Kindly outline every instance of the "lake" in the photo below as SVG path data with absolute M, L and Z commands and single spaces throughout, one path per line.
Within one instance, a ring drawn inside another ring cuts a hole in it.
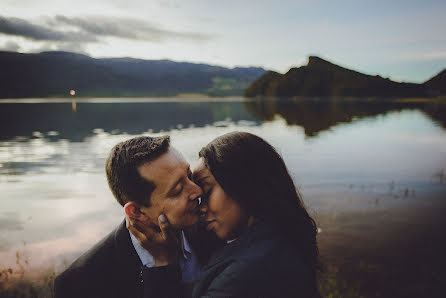
M 339 282 L 334 287 L 351 289 L 353 297 L 358 293 L 385 297 L 381 289 L 387 289 L 395 297 L 436 289 L 445 276 L 443 228 L 446 202 L 446 104 L 421 100 L 416 102 L 337 100 L 328 102 L 320 99 L 304 100 L 245 100 L 241 98 L 184 100 L 180 98 L 163 99 L 79 99 L 75 101 L 59 99 L 0 100 L 0 264 L 31 276 L 49 269 L 59 272 L 91 245 L 109 232 L 123 220 L 123 211 L 110 192 L 105 177 L 104 163 L 109 151 L 116 143 L 137 135 L 170 135 L 173 146 L 180 150 L 193 167 L 200 148 L 219 135 L 235 130 L 246 131 L 259 135 L 274 145 L 282 155 L 310 211 L 319 225 L 319 247 L 329 276 Z M 416 267 L 418 274 L 408 275 L 407 271 Z M 404 290 L 394 290 L 394 284 Z

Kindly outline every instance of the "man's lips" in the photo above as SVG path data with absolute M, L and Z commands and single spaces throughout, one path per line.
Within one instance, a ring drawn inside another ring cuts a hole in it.
M 215 220 L 206 220 L 205 222 L 206 224 L 206 228 L 208 231 L 212 229 L 213 229 L 214 225 L 213 223 L 217 221 Z

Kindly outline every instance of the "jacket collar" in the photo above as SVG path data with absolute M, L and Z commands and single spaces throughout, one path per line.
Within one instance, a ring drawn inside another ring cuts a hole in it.
M 225 261 L 225 262 L 235 258 L 241 254 L 246 254 L 248 248 L 248 251 L 252 247 L 255 242 L 266 240 L 271 244 L 275 242 L 276 234 L 273 226 L 261 220 L 258 220 L 252 224 L 252 226 L 236 239 L 227 244 L 213 254 L 210 259 L 207 265 L 203 268 L 204 270 L 222 262 Z

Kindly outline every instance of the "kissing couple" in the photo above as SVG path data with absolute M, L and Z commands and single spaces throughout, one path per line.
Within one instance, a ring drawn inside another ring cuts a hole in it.
M 85 297 L 105 298 L 258 297 L 318 297 L 316 274 L 318 269 L 317 226 L 305 208 L 301 196 L 294 183 L 280 154 L 267 142 L 254 134 L 243 132 L 233 132 L 218 137 L 202 148 L 198 154 L 198 165 L 192 172 L 188 163 L 177 149 L 170 146 L 170 136 L 154 137 L 144 136 L 130 139 L 114 146 L 106 162 L 106 174 L 111 191 L 125 211 L 125 219 L 115 230 L 80 257 L 55 279 L 55 298 Z

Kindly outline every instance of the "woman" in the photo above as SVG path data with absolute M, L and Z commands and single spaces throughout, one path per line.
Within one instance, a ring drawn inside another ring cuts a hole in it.
M 197 279 L 189 291 L 181 287 L 176 269 L 152 271 L 144 279 L 147 296 L 226 297 L 317 297 L 316 273 L 318 266 L 318 250 L 316 240 L 316 225 L 308 213 L 281 157 L 272 146 L 258 136 L 244 132 L 232 132 L 216 138 L 199 152 L 199 165 L 194 171 L 194 179 L 202 188 L 204 193 L 201 207 L 208 230 L 214 231 L 217 237 L 227 242 L 226 246 L 215 252 Z

